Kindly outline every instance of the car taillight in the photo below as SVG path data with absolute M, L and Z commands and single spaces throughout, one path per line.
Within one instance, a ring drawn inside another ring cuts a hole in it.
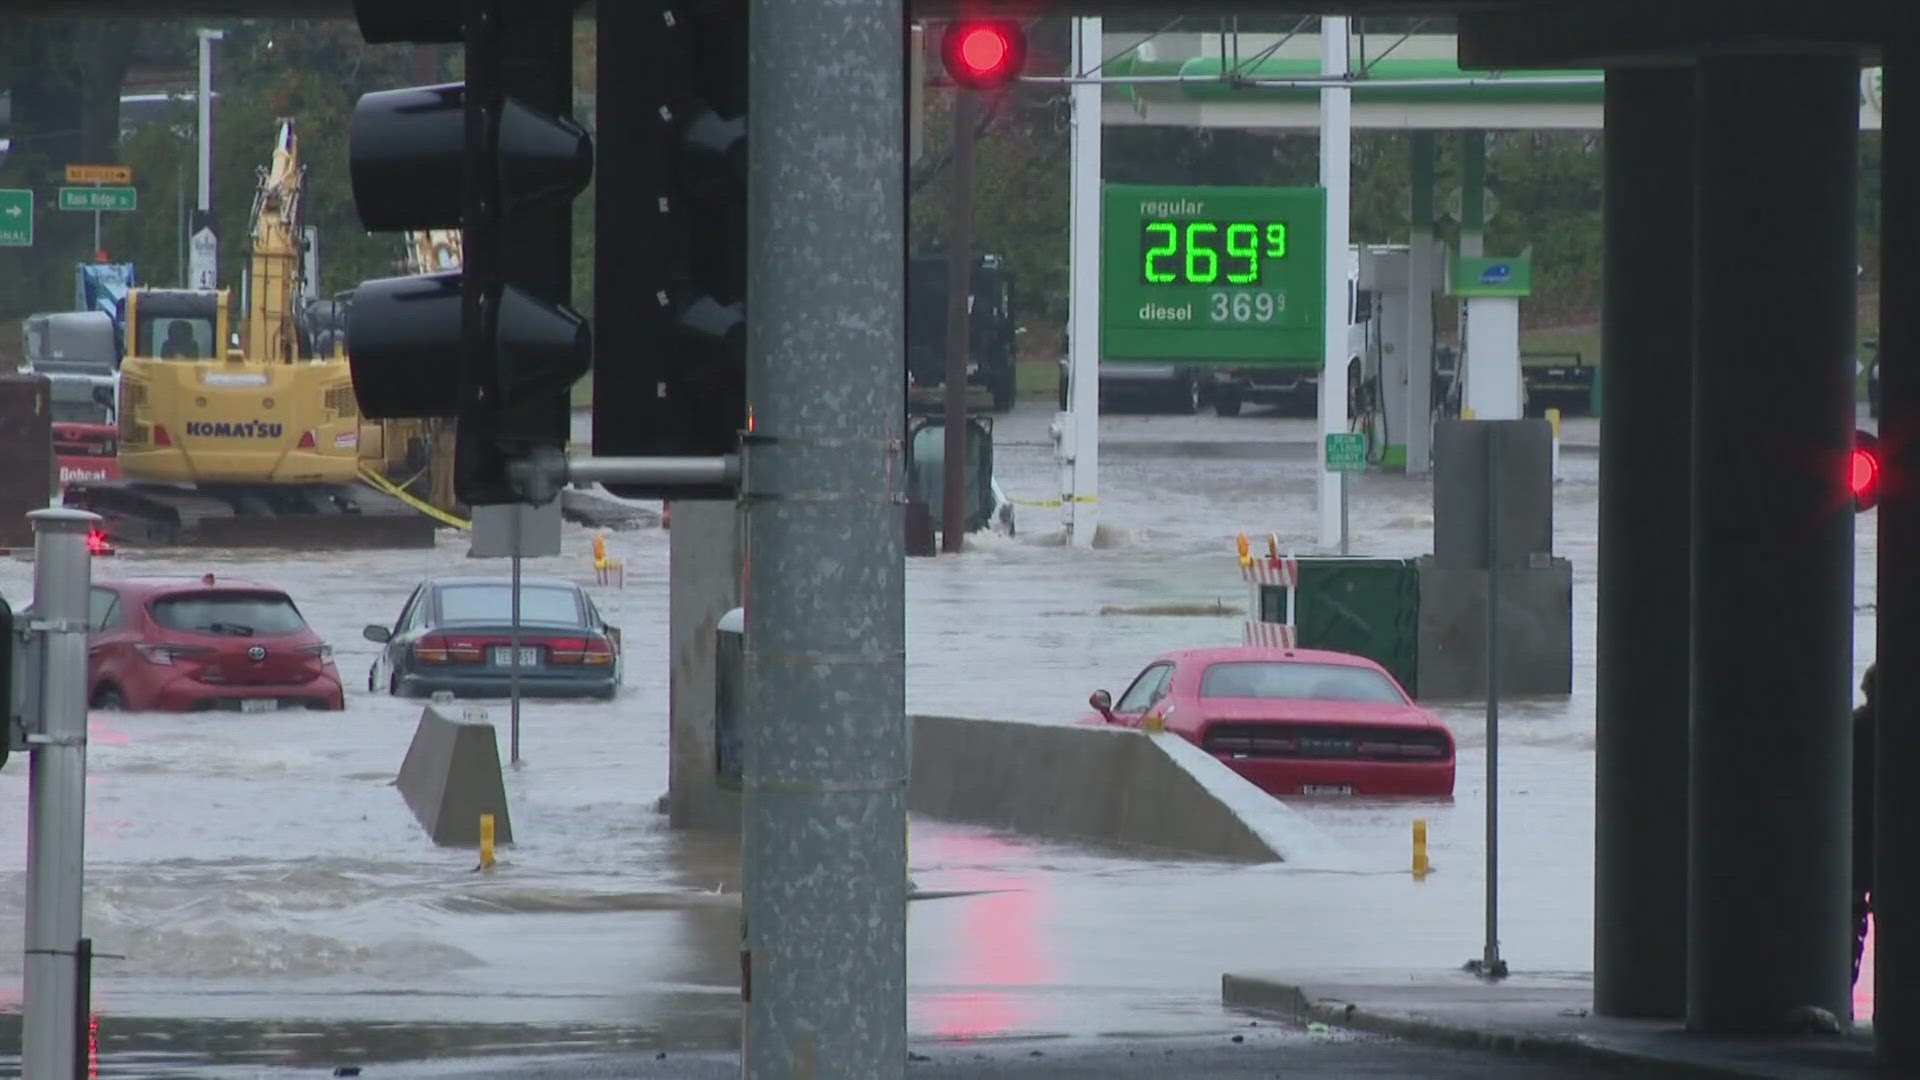
M 305 657 L 316 659 L 323 664 L 333 663 L 333 650 L 329 644 L 322 643 L 298 647 L 298 652 Z
M 213 648 L 198 646 L 180 646 L 136 644 L 135 649 L 143 658 L 158 665 L 171 666 L 178 660 L 210 655 L 214 652 Z
M 414 646 L 414 659 L 422 663 L 477 663 L 483 658 L 482 646 L 473 641 L 450 638 L 443 635 L 428 635 L 421 638 Z
M 580 639 L 554 639 L 548 643 L 549 663 L 556 665 L 573 665 L 604 666 L 612 664 L 614 656 L 611 646 L 606 640 L 599 638 Z
M 1258 729 L 1228 729 L 1208 732 L 1204 739 L 1204 748 L 1211 753 L 1240 756 L 1255 755 L 1290 755 L 1298 752 L 1298 741 L 1294 736 L 1262 732 Z
M 1436 759 L 1444 757 L 1446 753 L 1443 747 L 1426 742 L 1367 741 L 1359 743 L 1355 749 L 1357 754 L 1364 757 L 1405 758 Z

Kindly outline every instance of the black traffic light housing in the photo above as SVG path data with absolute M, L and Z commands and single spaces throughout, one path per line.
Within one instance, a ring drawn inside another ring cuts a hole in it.
M 350 137 L 350 163 L 356 207 L 369 230 L 463 229 L 462 271 L 368 281 L 356 289 L 348 319 L 349 358 L 361 411 L 369 418 L 458 417 L 454 490 L 470 506 L 526 501 L 509 467 L 541 450 L 563 451 L 570 433 L 569 389 L 589 367 L 593 344 L 587 322 L 571 308 L 571 201 L 593 179 L 593 143 L 571 117 L 574 0 L 356 0 L 356 13 L 367 41 L 465 41 L 465 83 L 368 93 L 356 106 Z
M 603 112 L 596 217 L 596 301 L 599 343 L 594 366 L 594 455 L 705 457 L 735 453 L 748 419 L 745 384 L 747 243 L 746 204 L 747 9 L 745 0 L 623 0 L 599 5 L 597 16 L 601 57 L 598 73 L 598 100 L 622 105 Z M 672 488 L 642 484 L 609 484 L 611 490 L 628 497 L 732 499 L 732 485 Z

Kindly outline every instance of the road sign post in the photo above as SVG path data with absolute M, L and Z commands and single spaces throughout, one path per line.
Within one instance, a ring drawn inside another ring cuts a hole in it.
M 1367 466 L 1367 437 L 1364 433 L 1336 432 L 1327 434 L 1325 444 L 1325 466 L 1328 471 L 1343 473 L 1366 471 Z M 1348 501 L 1347 485 L 1343 482 L 1340 487 L 1340 506 L 1339 549 L 1342 556 L 1349 554 Z
M 33 191 L 26 189 L 0 189 L 0 246 L 31 246 L 33 242 Z
M 131 186 L 95 186 L 91 187 L 60 187 L 58 194 L 58 208 L 62 211 L 91 211 L 93 215 L 93 250 L 97 253 L 101 246 L 102 211 L 131 212 L 137 208 L 137 190 Z M 70 182 L 77 176 L 110 176 L 131 178 L 130 169 L 116 166 L 70 166 L 66 168 Z
M 87 626 L 92 560 L 86 540 L 97 516 L 69 509 L 44 509 L 30 514 L 35 535 L 34 605 L 26 622 L 40 642 L 36 663 L 28 673 L 30 763 L 21 1071 L 24 1076 L 62 1078 L 80 1075 L 82 1033 L 81 971 L 88 960 L 81 945 L 84 860 L 87 716 Z

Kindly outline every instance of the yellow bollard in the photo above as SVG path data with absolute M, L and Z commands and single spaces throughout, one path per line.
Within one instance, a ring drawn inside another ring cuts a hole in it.
M 480 870 L 491 869 L 495 863 L 495 820 L 493 814 L 480 814 Z
M 1545 418 L 1550 423 L 1553 440 L 1558 441 L 1561 436 L 1561 421 L 1562 415 L 1560 410 L 1556 408 L 1545 409 Z
M 1425 819 L 1414 819 L 1413 824 L 1413 848 L 1412 871 L 1416 880 L 1424 878 L 1430 871 L 1427 836 L 1427 823 Z

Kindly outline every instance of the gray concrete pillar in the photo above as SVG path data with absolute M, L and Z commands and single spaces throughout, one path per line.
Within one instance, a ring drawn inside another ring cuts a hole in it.
M 1882 194 L 1880 436 L 1887 467 L 1879 506 L 1877 656 L 1891 658 L 1920 656 L 1920 524 L 1920 330 L 1920 206 L 1920 42 L 1889 47 L 1885 69 Z M 1920 712 L 1920 666 L 1892 661 L 1878 670 L 1877 711 L 1886 721 L 1876 724 L 1876 851 L 1873 866 L 1875 1035 L 1880 1062 L 1911 1074 L 1920 1071 L 1920 912 L 1920 865 L 1913 850 L 1911 827 L 1920 817 L 1920 724 L 1908 720 Z
M 739 512 L 733 501 L 677 500 L 672 505 L 669 614 L 670 682 L 670 769 L 668 811 L 672 827 L 738 834 L 741 827 L 741 801 L 738 792 L 720 789 L 715 778 L 715 628 L 721 616 L 741 603 L 741 552 Z M 645 677 L 630 664 L 627 678 Z
M 1853 516 L 1844 481 L 1852 428 L 1856 250 L 1858 69 L 1852 58 L 1724 56 L 1701 60 L 1697 88 L 1696 361 L 1693 460 L 1693 728 L 1690 764 L 1687 1025 L 1698 1032 L 1782 1031 L 1806 1005 L 1849 1017 L 1847 920 Z M 1642 650 L 1636 663 L 1683 664 L 1684 658 Z
M 1595 907 L 1595 1004 L 1603 1016 L 1678 1018 L 1685 1013 L 1687 821 L 1690 695 L 1689 544 L 1691 516 L 1692 332 L 1694 73 L 1686 69 L 1609 70 L 1606 91 L 1603 337 L 1607 374 L 1602 384 L 1597 636 Z

